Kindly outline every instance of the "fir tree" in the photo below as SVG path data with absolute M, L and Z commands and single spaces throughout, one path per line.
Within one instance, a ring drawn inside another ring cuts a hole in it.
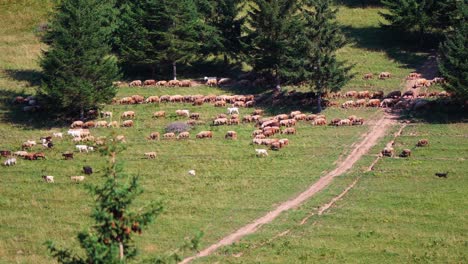
M 213 33 L 210 39 L 213 40 L 203 46 L 204 53 L 207 54 L 223 55 L 224 63 L 228 65 L 228 58 L 237 59 L 240 57 L 244 47 L 242 39 L 242 26 L 244 25 L 246 16 L 241 14 L 245 7 L 245 1 L 239 0 L 197 0 L 197 5 L 201 14 L 204 16 L 206 25 L 211 28 Z
M 248 33 L 248 55 L 255 71 L 274 78 L 277 91 L 281 90 L 281 78 L 291 73 L 285 62 L 295 58 L 290 58 L 291 52 L 294 48 L 292 42 L 297 33 L 294 29 L 298 22 L 296 14 L 297 9 L 297 1 L 293 0 L 254 0 L 251 5 L 247 20 L 249 27 L 245 27 Z
M 443 85 L 446 90 L 452 92 L 457 96 L 464 99 L 468 99 L 468 51 L 467 47 L 468 39 L 468 4 L 460 2 L 457 8 L 457 25 L 455 26 L 453 31 L 447 34 L 446 39 L 440 46 L 440 52 L 441 56 L 439 62 L 439 70 L 446 79 L 447 83 Z
M 336 14 L 337 10 L 331 10 L 331 0 L 303 0 L 301 13 L 303 17 L 301 26 L 303 29 L 298 39 L 297 51 L 304 57 L 298 71 L 301 76 L 301 80 L 306 82 L 310 88 L 316 91 L 318 96 L 318 111 L 321 112 L 321 94 L 329 91 L 334 92 L 340 90 L 353 76 L 349 73 L 352 66 L 348 66 L 343 62 L 336 59 L 336 51 L 347 44 L 345 37 L 336 21 Z
M 113 19 L 115 12 L 113 0 L 62 0 L 58 6 L 50 25 L 50 29 L 44 37 L 44 42 L 49 45 L 48 50 L 44 52 L 40 63 L 43 70 L 42 84 L 38 92 L 46 108 L 52 110 L 54 114 L 70 116 L 79 116 L 83 119 L 85 110 L 98 108 L 99 104 L 109 102 L 116 94 L 115 88 L 111 83 L 119 77 L 119 71 L 114 57 L 110 56 L 111 51 L 109 42 L 115 26 Z
M 128 260 L 134 259 L 137 253 L 132 237 L 136 233 L 141 234 L 142 230 L 158 216 L 162 211 L 162 207 L 160 203 L 153 203 L 149 204 L 146 210 L 141 209 L 135 211 L 130 209 L 133 202 L 142 192 L 137 177 L 129 178 L 123 175 L 122 165 L 116 161 L 116 154 L 122 150 L 115 140 L 111 144 L 100 150 L 102 154 L 109 157 L 109 165 L 106 171 L 105 180 L 103 186 L 88 186 L 88 189 L 95 198 L 96 204 L 91 215 L 95 219 L 95 224 L 87 231 L 80 232 L 77 237 L 84 252 L 84 256 L 78 255 L 71 250 L 63 249 L 59 249 L 49 240 L 47 244 L 49 250 L 59 263 L 81 264 L 91 263 L 100 264 L 122 263 Z

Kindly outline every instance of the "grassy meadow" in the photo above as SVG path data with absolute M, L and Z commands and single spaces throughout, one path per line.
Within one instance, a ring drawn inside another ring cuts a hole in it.
M 385 158 L 380 160 L 372 172 L 365 172 L 365 168 L 370 165 L 385 144 L 384 140 L 349 173 L 337 179 L 331 187 L 296 210 L 287 213 L 257 233 L 232 246 L 220 250 L 217 255 L 206 259 L 201 259 L 199 263 L 214 263 L 218 261 L 225 263 L 429 263 L 465 263 L 468 259 L 466 234 L 468 230 L 466 193 L 468 164 L 468 144 L 466 140 L 468 128 L 466 124 L 413 124 L 406 127 L 395 143 L 395 148 L 398 154 L 404 148 L 412 148 L 412 158 Z M 299 225 L 302 219 L 340 193 L 357 177 L 361 178 L 353 189 L 322 216 L 313 215 L 305 225 Z M 430 146 L 416 149 L 415 145 L 420 138 L 429 138 Z M 448 172 L 448 178 L 437 178 L 435 172 Z M 271 241 L 271 239 L 286 230 L 292 230 L 287 234 Z M 392 140 L 389 135 L 386 142 Z
M 370 128 L 369 124 L 354 127 L 314 127 L 304 122 L 297 125 L 298 135 L 287 136 L 291 145 L 278 152 L 270 152 L 269 158 L 256 158 L 250 135 L 255 127 L 251 124 L 213 127 L 209 123 L 216 114 L 225 112 L 225 108 L 215 108 L 211 105 L 195 106 L 188 104 L 144 104 L 131 106 L 107 105 L 104 110 L 113 112 L 115 121 L 126 110 L 136 110 L 135 128 L 92 129 L 94 136 L 109 136 L 112 132 L 127 137 L 126 150 L 117 158 L 124 162 L 126 174 L 139 175 L 144 192 L 135 206 L 142 206 L 153 200 L 162 200 L 166 212 L 136 240 L 143 257 L 153 257 L 178 247 L 184 239 L 200 230 L 205 233 L 201 246 L 207 246 L 273 208 L 277 204 L 302 191 L 335 166 L 335 162 L 349 151 L 353 143 Z M 230 254 L 292 225 L 316 206 L 342 190 L 349 181 L 362 174 L 359 170 L 339 180 L 300 210 L 290 212 L 241 244 L 227 249 L 218 255 L 199 262 L 210 263 L 215 261 L 284 263 L 290 259 L 304 262 L 297 257 L 306 254 L 305 262 L 325 260 L 337 263 L 341 258 L 351 262 L 361 262 L 360 252 L 345 252 L 350 249 L 367 251 L 366 260 L 378 260 L 378 253 L 386 247 L 381 245 L 373 251 L 369 249 L 375 238 L 384 243 L 390 235 L 379 231 L 387 209 L 396 214 L 385 224 L 399 223 L 412 224 L 410 216 L 433 222 L 433 229 L 417 225 L 412 232 L 415 237 L 404 239 L 405 233 L 394 232 L 402 244 L 393 243 L 390 253 L 399 254 L 392 259 L 407 261 L 403 249 L 413 247 L 417 256 L 423 256 L 422 244 L 422 237 L 432 230 L 440 232 L 440 256 L 444 257 L 463 248 L 456 230 L 467 229 L 462 220 L 466 215 L 452 201 L 463 203 L 459 195 L 466 184 L 462 176 L 467 162 L 454 161 L 461 166 L 453 166 L 447 161 L 436 159 L 434 148 L 439 149 L 437 158 L 456 158 L 465 153 L 467 129 L 465 125 L 436 126 L 414 125 L 406 129 L 401 144 L 412 144 L 417 137 L 406 133 L 411 129 L 435 142 L 428 148 L 415 151 L 415 157 L 408 160 L 392 159 L 384 160 L 373 173 L 366 173 L 358 186 L 339 206 L 348 211 L 332 211 L 320 219 L 321 226 L 305 225 L 292 237 L 285 237 L 281 244 L 269 245 L 244 254 L 241 258 L 229 258 Z M 62 151 L 75 151 L 71 139 L 55 140 L 56 147 L 50 151 L 35 147 L 35 151 L 46 151 L 47 161 L 19 161 L 15 167 L 0 167 L 0 263 L 52 263 L 43 243 L 50 238 L 62 245 L 76 247 L 75 233 L 89 226 L 92 200 L 82 184 L 71 184 L 68 176 L 79 175 L 82 166 L 91 165 L 98 173 L 86 179 L 87 183 L 98 184 L 106 161 L 97 153 L 75 153 L 75 160 L 66 161 L 61 158 Z M 0 2 L 0 46 L 0 149 L 19 150 L 21 142 L 60 131 L 66 132 L 68 128 L 52 125 L 46 120 L 23 113 L 20 106 L 10 104 L 13 96 L 33 94 L 39 79 L 38 57 L 42 46 L 36 35 L 38 25 L 46 21 L 53 1 L 8 0 Z M 343 90 L 402 90 L 404 77 L 423 62 L 427 53 L 408 53 L 387 38 L 379 26 L 378 8 L 355 8 L 342 6 L 337 17 L 353 43 L 339 52 L 339 57 L 355 64 L 356 76 Z M 183 141 L 149 141 L 145 138 L 152 132 L 163 132 L 165 125 L 175 121 L 186 121 L 173 115 L 178 108 L 200 113 L 205 124 L 191 130 L 191 139 Z M 191 88 L 120 88 L 117 97 L 139 94 L 144 96 L 170 94 L 232 94 L 232 91 L 202 86 Z M 379 118 L 384 112 L 374 109 L 351 109 L 327 108 L 324 113 L 328 119 L 357 115 L 369 120 Z M 392 72 L 395 77 L 385 81 L 376 80 L 364 81 L 361 76 L 369 71 L 377 74 L 382 71 Z M 436 165 L 454 171 L 442 185 L 431 175 Z M 195 140 L 193 135 L 202 130 L 214 130 L 214 139 Z M 236 130 L 240 139 L 235 141 L 225 140 L 223 135 L 229 130 Z M 151 113 L 163 109 L 169 114 L 166 119 L 151 119 Z M 56 184 L 45 184 L 39 177 L 45 174 L 54 175 Z M 156 160 L 145 160 L 142 153 L 155 150 L 158 154 Z M 359 164 L 359 169 L 369 163 L 373 156 L 369 154 Z M 435 222 L 445 220 L 450 224 L 436 229 Z M 409 199 L 416 202 L 414 211 L 408 211 Z M 429 192 L 431 203 L 424 203 L 425 192 Z M 187 171 L 196 169 L 197 177 L 188 176 Z M 439 199 L 446 210 L 437 211 Z M 250 113 L 253 109 L 241 109 L 241 115 Z M 438 184 L 441 192 L 430 191 Z M 319 234 L 322 240 L 309 240 Z M 364 249 L 355 245 L 370 243 Z M 429 219 L 424 213 L 438 215 Z M 362 215 L 367 211 L 373 211 L 373 215 Z M 439 137 L 445 145 L 436 143 Z M 293 247 L 301 244 L 312 247 Z M 457 255 L 448 260 L 458 260 Z M 395 216 L 401 212 L 405 217 Z

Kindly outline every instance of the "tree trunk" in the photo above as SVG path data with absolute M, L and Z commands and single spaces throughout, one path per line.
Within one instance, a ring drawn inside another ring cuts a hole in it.
M 154 79 L 155 79 L 155 67 L 153 64 L 151 67 L 151 78 Z
M 80 120 L 84 120 L 84 108 L 82 105 L 80 108 Z
M 275 78 L 276 80 L 275 91 L 280 92 L 281 92 L 281 91 L 282 87 L 281 89 L 280 77 L 278 72 L 278 68 L 276 68 Z
M 174 80 L 177 80 L 177 68 L 175 60 L 172 64 L 173 68 L 173 76 Z
M 227 66 L 228 64 L 228 59 L 227 54 L 224 54 L 223 56 L 224 62 L 224 66 Z
M 321 92 L 318 93 L 317 102 L 317 109 L 318 113 L 321 113 L 322 111 L 322 105 L 321 107 L 322 97 Z
M 120 260 L 123 260 L 124 258 L 124 251 L 123 244 L 121 241 L 119 244 L 119 254 Z

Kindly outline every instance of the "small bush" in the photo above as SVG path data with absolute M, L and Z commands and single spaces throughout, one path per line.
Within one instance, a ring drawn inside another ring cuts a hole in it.
M 181 122 L 176 122 L 169 124 L 165 129 L 166 133 L 171 133 L 169 132 L 175 133 L 179 133 L 183 132 L 188 131 L 190 130 L 190 126 L 188 124 Z

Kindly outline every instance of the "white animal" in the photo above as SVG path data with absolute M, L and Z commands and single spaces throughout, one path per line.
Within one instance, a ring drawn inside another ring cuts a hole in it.
M 232 115 L 233 114 L 239 114 L 239 110 L 238 107 L 233 107 L 231 108 L 227 108 L 228 112 L 228 114 Z
M 54 183 L 54 176 L 42 176 L 42 178 L 43 178 L 45 182 L 50 183 Z
M 63 138 L 63 133 L 59 132 L 55 132 L 54 131 L 53 136 L 59 138 Z
M 71 181 L 76 182 L 81 182 L 85 180 L 85 176 L 72 176 L 70 177 Z
M 16 160 L 17 162 L 16 158 L 10 158 L 6 160 L 3 164 L 5 166 L 9 166 L 16 165 Z
M 68 130 L 67 134 L 72 136 L 73 137 L 81 137 L 81 131 L 83 130 L 79 129 L 71 129 L 69 130 Z
M 90 146 L 89 145 L 87 149 L 89 149 L 87 150 L 93 152 L 94 151 L 94 147 Z
M 29 154 L 28 153 L 27 151 L 18 151 L 14 152 L 15 157 L 16 156 L 20 156 L 23 157 Z
M 88 146 L 84 145 L 76 145 L 76 149 L 80 151 L 78 152 L 82 152 L 84 151 L 88 153 L 89 151 Z
M 265 157 L 268 156 L 268 153 L 266 149 L 255 149 L 256 153 L 256 156 L 261 157 L 261 156 Z
M 196 174 L 195 170 L 189 170 L 188 173 L 190 176 L 196 176 Z

